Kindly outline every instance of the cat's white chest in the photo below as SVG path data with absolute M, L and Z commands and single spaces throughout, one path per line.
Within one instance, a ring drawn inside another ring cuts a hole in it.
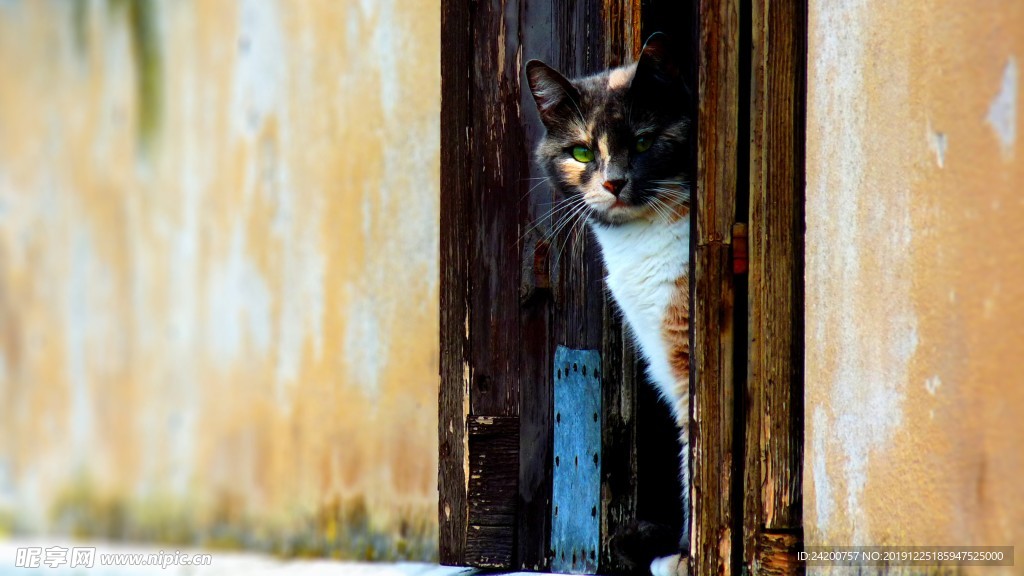
M 690 223 L 688 216 L 673 223 L 632 223 L 611 227 L 596 225 L 592 227 L 600 246 L 608 274 L 606 282 L 632 331 L 642 353 L 649 363 L 649 374 L 664 398 L 674 404 L 676 387 L 669 361 L 669 351 L 663 336 L 663 326 L 669 305 L 678 289 L 676 281 L 688 272 Z

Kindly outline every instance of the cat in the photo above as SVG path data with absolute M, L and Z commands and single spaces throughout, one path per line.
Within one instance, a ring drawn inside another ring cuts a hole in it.
M 649 378 L 674 413 L 683 447 L 679 468 L 682 482 L 683 532 L 677 553 L 653 559 L 648 568 L 656 576 L 685 574 L 687 569 L 690 487 L 688 447 L 690 349 L 689 344 L 689 306 L 690 176 L 694 156 L 691 136 L 692 100 L 666 35 L 657 32 L 646 42 L 637 63 L 571 81 L 537 59 L 526 64 L 527 78 L 546 132 L 537 147 L 535 156 L 570 214 L 584 214 L 599 246 L 607 273 L 606 283 L 647 363 Z

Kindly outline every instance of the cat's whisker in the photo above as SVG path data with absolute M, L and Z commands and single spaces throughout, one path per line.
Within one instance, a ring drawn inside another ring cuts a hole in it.
M 561 215 L 554 225 L 550 226 L 547 230 L 541 230 L 541 227 L 550 223 L 548 218 L 538 219 L 523 232 L 518 241 L 519 245 L 534 233 L 538 233 L 541 240 L 550 240 L 557 235 L 552 229 L 565 223 L 568 213 Z M 570 208 L 566 207 L 567 211 Z
M 573 201 L 576 197 L 570 197 L 547 203 L 538 203 L 537 206 L 546 206 L 551 208 L 543 215 L 537 217 L 537 219 L 545 218 L 551 215 L 555 211 L 567 205 Z
M 655 192 L 673 199 L 679 200 L 685 203 L 689 203 L 691 196 L 688 191 L 683 191 L 658 187 L 650 188 L 644 190 L 648 192 Z
M 670 205 L 662 198 L 658 196 L 652 196 L 651 208 L 662 218 L 667 222 L 672 221 L 673 217 L 679 217 L 683 215 L 674 207 Z M 657 189 L 644 189 L 648 192 L 652 192 Z
M 656 198 L 654 203 L 651 204 L 652 207 L 656 214 L 666 222 L 670 221 L 670 215 L 665 212 L 664 205 L 661 200 Z
M 567 241 L 569 252 L 569 263 L 574 271 L 578 262 L 577 251 L 579 245 L 578 240 L 578 227 L 575 223 L 567 235 Z
M 560 210 L 567 209 L 571 206 L 572 202 L 580 198 L 574 197 L 569 197 L 564 199 L 551 203 L 551 208 L 542 215 L 535 218 L 533 224 L 520 236 L 520 241 L 524 239 L 527 235 L 535 230 L 547 221 L 553 215 Z
M 539 187 L 546 183 L 550 178 L 546 177 L 541 179 L 541 181 L 532 186 L 526 193 L 521 196 L 520 201 L 524 199 L 528 196 L 535 190 Z M 528 180 L 527 178 L 522 180 Z M 528 179 L 531 180 L 533 179 Z
M 574 238 L 573 254 L 573 258 L 581 262 L 585 251 L 586 235 L 586 226 L 585 219 L 581 219 L 580 223 L 577 227 L 577 231 Z
M 573 210 L 565 215 L 555 229 L 551 233 L 549 237 L 554 239 L 557 243 L 557 237 L 559 233 L 575 220 L 576 217 L 584 212 L 589 207 L 581 200 L 580 205 L 573 208 Z
M 689 189 L 683 188 L 667 188 L 665 184 L 659 184 L 659 186 L 655 186 L 650 190 L 663 190 L 667 192 L 674 192 L 678 194 L 688 194 L 690 193 Z
M 582 268 L 582 248 L 583 244 L 580 237 L 581 232 L 586 228 L 586 217 L 579 217 L 571 233 L 571 241 L 572 243 L 570 255 L 570 261 L 573 271 L 578 270 Z
M 584 201 L 582 207 L 573 212 L 566 223 L 561 226 L 556 232 L 555 235 L 561 232 L 568 227 L 565 237 L 562 242 L 557 248 L 555 253 L 560 260 L 563 255 L 563 251 L 566 247 L 572 235 L 574 228 L 580 223 L 585 222 L 586 210 L 588 207 Z M 570 265 L 573 263 L 570 257 Z M 555 241 L 557 244 L 557 237 Z
M 564 207 L 566 211 L 562 216 L 561 215 L 553 228 L 553 234 L 558 232 L 562 225 L 574 214 L 576 210 L 584 206 L 586 202 L 580 197 L 574 197 L 574 202 L 570 203 Z

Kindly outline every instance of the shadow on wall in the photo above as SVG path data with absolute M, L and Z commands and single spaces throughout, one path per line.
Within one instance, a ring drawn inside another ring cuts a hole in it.
M 439 1 L 341 1 L 162 2 L 156 1 L 35 2 L 26 0 L 0 3 L 0 66 L 12 80 L 0 84 L 0 479 L 0 534 L 57 534 L 272 550 L 284 555 L 432 559 L 436 556 L 438 231 Z

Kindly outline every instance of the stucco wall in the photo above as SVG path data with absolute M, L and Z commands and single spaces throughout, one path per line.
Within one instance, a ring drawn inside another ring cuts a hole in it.
M 1010 545 L 1024 542 L 1024 302 L 1024 152 L 1021 140 L 1021 76 L 1024 63 L 1024 4 L 1017 2 L 879 2 L 811 1 L 808 73 L 806 291 L 806 423 L 805 514 L 807 544 Z
M 77 2 L 29 0 L 0 2 L 0 446 L 0 533 L 44 530 L 265 547 L 296 553 L 432 557 L 436 527 L 436 460 L 439 48 L 439 0 Z

